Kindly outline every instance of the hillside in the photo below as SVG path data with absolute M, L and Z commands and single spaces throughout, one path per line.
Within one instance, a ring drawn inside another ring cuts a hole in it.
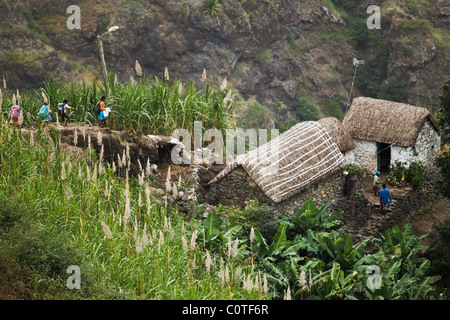
M 5 77 L 8 88 L 31 89 L 41 86 L 44 79 L 52 78 L 65 82 L 72 80 L 92 80 L 102 78 L 96 35 L 104 33 L 111 25 L 120 25 L 120 29 L 104 39 L 105 58 L 109 68 L 116 72 L 120 80 L 129 81 L 130 77 L 136 78 L 135 61 L 139 61 L 147 78 L 162 74 L 166 66 L 171 75 L 184 81 L 191 80 L 199 82 L 205 68 L 208 81 L 219 86 L 225 76 L 230 86 L 238 92 L 238 110 L 254 125 L 273 126 L 277 123 L 286 124 L 305 115 L 305 111 L 296 112 L 299 98 L 318 107 L 321 115 L 342 117 L 352 81 L 353 71 L 352 58 L 356 57 L 367 61 L 358 71 L 358 94 L 410 103 L 437 109 L 439 91 L 449 74 L 444 70 L 450 70 L 449 35 L 450 1 L 434 1 L 430 3 L 419 0 L 400 1 L 396 0 L 381 1 L 381 30 L 369 30 L 366 26 L 368 1 L 332 0 L 302 1 L 282 0 L 221 0 L 213 12 L 205 12 L 203 0 L 173 1 L 133 1 L 111 0 L 64 1 L 52 0 L 34 1 L 22 0 L 12 1 L 1 0 L 0 5 L 0 77 Z M 81 30 L 69 30 L 65 24 L 69 16 L 66 12 L 67 7 L 74 4 L 79 5 L 81 10 Z

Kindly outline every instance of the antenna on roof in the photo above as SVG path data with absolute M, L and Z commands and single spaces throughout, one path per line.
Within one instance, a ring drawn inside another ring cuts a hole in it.
M 365 61 L 363 60 L 358 60 L 355 58 L 353 58 L 353 64 L 355 68 L 354 73 L 351 90 L 349 96 L 346 111 L 347 112 L 350 106 L 350 104 L 353 88 L 355 83 L 356 73 L 358 66 L 361 65 L 365 64 Z

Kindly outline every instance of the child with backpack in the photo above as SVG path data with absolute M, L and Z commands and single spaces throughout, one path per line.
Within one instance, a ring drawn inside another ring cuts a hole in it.
M 48 102 L 44 102 L 44 104 L 41 108 L 39 114 L 40 118 L 46 122 L 48 125 L 48 121 L 51 120 L 51 114 L 50 116 L 51 111 L 49 107 L 49 106 Z
M 70 120 L 70 119 L 66 112 L 67 109 L 76 109 L 69 106 L 68 105 L 68 101 L 66 98 L 63 102 L 58 104 L 58 115 L 60 115 L 62 120 L 61 119 L 61 123 L 63 123 L 65 119 L 66 122 L 65 125 L 66 127 L 67 125 Z
M 13 123 L 17 126 L 19 126 L 20 107 L 17 103 L 14 103 L 10 110 L 11 119 L 9 123 L 11 126 Z

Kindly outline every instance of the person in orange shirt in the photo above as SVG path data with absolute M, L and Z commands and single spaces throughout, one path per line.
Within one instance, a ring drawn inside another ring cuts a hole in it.
M 104 124 L 106 128 L 107 126 L 107 118 L 104 113 L 105 109 L 105 103 L 106 97 L 104 96 L 102 96 L 101 99 L 98 104 L 99 106 L 99 112 L 98 117 L 99 115 L 99 121 L 98 126 L 101 126 L 101 124 Z

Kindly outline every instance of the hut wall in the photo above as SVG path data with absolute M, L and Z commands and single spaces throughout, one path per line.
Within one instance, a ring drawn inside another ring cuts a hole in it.
M 218 181 L 210 184 L 210 202 L 215 205 L 220 203 L 223 205 L 232 205 L 244 208 L 245 202 L 251 199 L 256 200 L 260 203 L 265 203 L 271 207 L 272 217 L 274 220 L 285 214 L 294 215 L 300 209 L 307 200 L 314 200 L 316 204 L 327 203 L 331 203 L 341 200 L 343 196 L 343 187 L 345 180 L 341 170 L 323 180 L 311 185 L 303 191 L 283 201 L 276 203 L 266 196 L 241 166 L 239 166 Z
M 355 150 L 350 150 L 346 152 L 344 152 L 344 156 L 346 160 L 346 164 L 356 163 L 355 162 Z
M 215 182 L 210 185 L 210 202 L 216 205 L 220 203 L 223 205 L 231 205 L 243 208 L 245 207 L 245 202 L 251 199 L 256 200 L 261 203 L 269 201 L 271 200 L 266 197 L 264 193 L 247 173 L 242 166 L 238 166 L 221 179 Z
M 345 176 L 342 174 L 343 170 L 339 170 L 338 172 L 323 180 L 310 186 L 302 192 L 291 197 L 279 203 L 271 203 L 274 213 L 274 218 L 280 218 L 280 216 L 288 214 L 294 216 L 307 200 L 313 200 L 317 206 L 324 203 L 331 204 L 341 201 L 343 197 L 343 191 L 345 180 Z
M 367 167 L 376 168 L 376 160 L 377 146 L 376 142 L 372 141 L 363 140 L 357 139 L 353 139 L 356 145 L 356 149 L 352 150 L 354 153 L 353 162 Z
M 440 138 L 437 132 L 433 128 L 427 120 L 423 126 L 418 135 L 416 142 L 413 146 L 404 147 L 396 146 L 391 146 L 391 163 L 394 163 L 396 160 L 404 162 L 408 164 L 414 161 L 419 161 L 427 165 L 432 165 L 434 158 L 439 155 L 440 143 Z

